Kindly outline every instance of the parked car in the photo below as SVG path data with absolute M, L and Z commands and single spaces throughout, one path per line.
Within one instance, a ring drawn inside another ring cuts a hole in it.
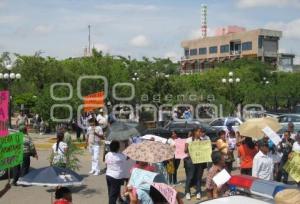
M 236 117 L 226 117 L 224 118 L 218 118 L 214 120 L 210 123 L 208 124 L 210 125 L 218 130 L 227 130 L 227 126 L 230 125 L 231 125 L 235 132 L 236 131 L 237 131 L 239 126 L 244 122 L 240 119 Z
M 180 138 L 186 138 L 188 137 L 188 133 L 194 129 L 194 128 L 199 127 L 203 128 L 212 141 L 215 141 L 217 137 L 217 129 L 213 127 L 212 128 L 209 124 L 196 120 L 173 120 L 175 121 L 170 121 L 163 127 L 148 129 L 145 132 L 145 134 L 151 134 L 159 136 L 166 138 L 170 138 L 172 131 L 175 131 Z
M 300 114 L 283 114 L 277 117 L 277 118 L 279 122 L 283 127 L 282 129 L 287 131 L 288 123 L 292 122 L 294 125 L 295 132 L 296 131 L 300 131 Z

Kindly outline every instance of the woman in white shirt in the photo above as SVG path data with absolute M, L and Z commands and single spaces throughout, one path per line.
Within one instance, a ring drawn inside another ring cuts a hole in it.
M 64 133 L 60 131 L 57 134 L 57 142 L 53 144 L 52 149 L 52 153 L 53 157 L 51 163 L 51 165 L 58 166 L 64 168 L 66 168 L 67 161 L 65 156 L 67 151 L 68 146 L 67 145 L 64 141 Z
M 106 174 L 106 178 L 109 197 L 109 204 L 116 204 L 119 197 L 120 197 L 121 187 L 123 184 L 125 173 L 126 175 L 125 164 L 127 159 L 126 156 L 119 152 L 120 147 L 120 143 L 117 141 L 112 141 L 110 144 L 110 152 L 106 154 L 105 158 L 105 162 L 107 166 Z

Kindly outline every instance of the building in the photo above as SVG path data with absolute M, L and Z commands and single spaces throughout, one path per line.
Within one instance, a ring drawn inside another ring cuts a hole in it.
M 192 40 L 186 40 L 181 43 L 181 45 L 184 50 L 184 56 L 181 61 L 181 73 L 189 73 L 200 72 L 210 68 L 214 68 L 215 64 L 229 60 L 233 60 L 246 57 L 256 58 L 265 62 L 271 63 L 274 67 L 278 65 L 279 59 L 278 51 L 279 47 L 279 41 L 282 36 L 282 32 L 280 31 L 264 29 L 258 29 L 247 31 L 245 29 L 235 26 L 231 26 L 223 29 L 217 29 L 217 36 L 203 38 Z

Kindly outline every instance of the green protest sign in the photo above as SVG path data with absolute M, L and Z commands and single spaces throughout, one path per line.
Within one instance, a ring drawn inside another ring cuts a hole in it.
M 284 167 L 284 170 L 288 173 L 290 177 L 294 179 L 296 182 L 300 182 L 300 153 L 293 152 L 293 157 L 287 161 Z
M 21 163 L 22 163 L 23 159 L 23 133 L 13 133 L 6 137 L 0 138 L 0 170 L 2 170 L 13 167 Z

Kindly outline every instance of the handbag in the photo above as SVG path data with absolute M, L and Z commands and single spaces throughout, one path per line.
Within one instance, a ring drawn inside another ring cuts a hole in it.
M 175 169 L 173 161 L 168 161 L 166 168 L 168 174 L 174 174 L 175 173 Z

